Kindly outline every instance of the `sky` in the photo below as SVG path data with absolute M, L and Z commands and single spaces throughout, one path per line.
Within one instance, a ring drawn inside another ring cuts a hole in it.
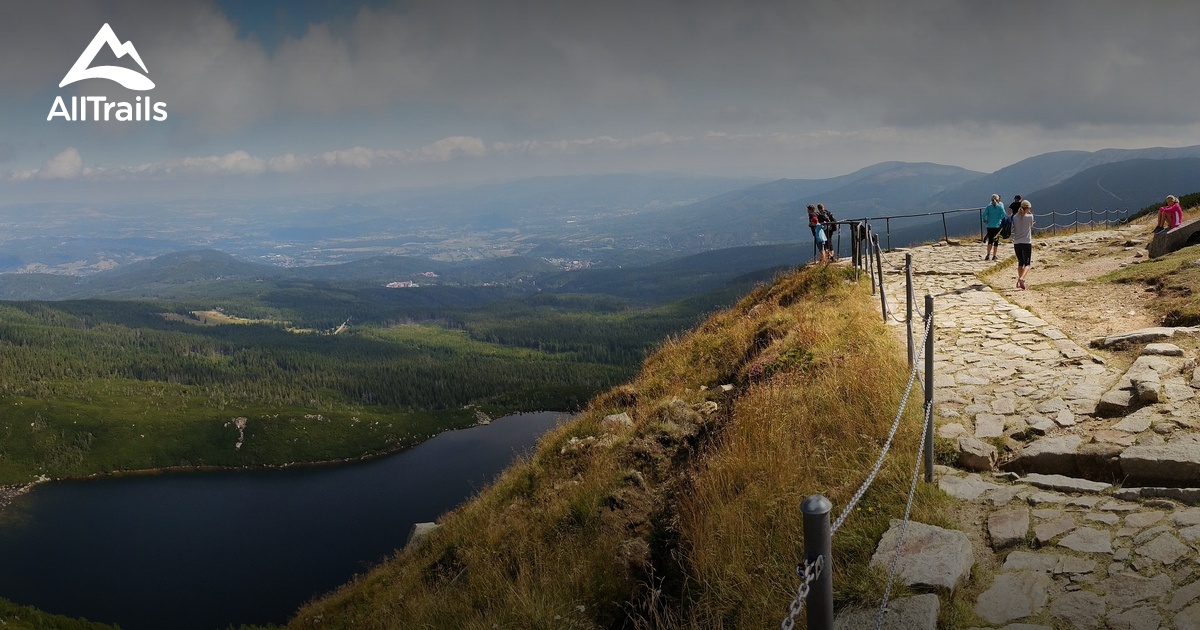
M 883 161 L 936 162 L 988 173 L 1025 158 L 1052 151 L 1200 145 L 1200 2 L 875 0 L 812 2 L 777 0 L 357 0 L 6 0 L 0 4 L 0 203 L 78 198 L 109 200 L 294 193 L 339 193 L 565 174 L 666 172 L 691 175 L 816 178 L 840 175 Z M 144 75 L 155 84 L 151 90 L 131 90 L 107 78 L 89 78 L 59 86 L 104 24 L 135 48 L 146 69 L 105 46 L 87 68 L 115 64 Z M 54 105 L 60 96 L 69 110 L 72 97 L 105 97 L 107 103 L 161 103 L 165 121 L 71 121 Z

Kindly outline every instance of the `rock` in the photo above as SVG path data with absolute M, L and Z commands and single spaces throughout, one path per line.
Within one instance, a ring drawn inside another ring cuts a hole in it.
M 1171 592 L 1172 584 L 1168 576 L 1160 573 L 1153 578 L 1148 578 L 1135 574 L 1118 572 L 1109 576 L 1107 583 L 1108 590 L 1105 598 L 1108 604 L 1118 609 L 1123 609 L 1148 599 L 1156 599 Z
M 1030 515 L 1027 507 L 1020 505 L 1016 505 L 990 513 L 987 522 L 987 527 L 992 546 L 996 551 L 1015 545 L 1023 540 L 1028 533 L 1030 522 Z
M 940 605 L 939 596 L 932 594 L 924 594 L 911 597 L 892 600 L 888 602 L 888 608 L 879 627 L 888 630 L 936 630 Z M 875 628 L 878 615 L 878 609 L 854 609 L 841 612 L 834 623 L 834 630 L 858 630 L 862 628 Z
M 1042 572 L 1034 571 L 1024 571 L 1013 573 L 1002 573 L 997 575 L 991 587 L 981 594 L 975 606 L 975 612 L 982 618 L 992 624 L 997 625 L 1013 620 L 1039 614 L 1048 601 L 1048 593 L 1053 584 L 1049 576 Z
M 938 437 L 945 439 L 955 439 L 963 435 L 967 434 L 967 430 L 961 423 L 949 423 L 939 427 L 937 430 Z
M 1128 413 L 1135 403 L 1135 393 L 1128 389 L 1111 389 L 1103 394 L 1097 403 L 1095 409 L 1095 415 L 1099 417 L 1111 417 L 1122 416 Z
M 1050 612 L 1052 616 L 1064 620 L 1077 630 L 1101 630 L 1104 626 L 1103 617 L 1105 609 L 1105 601 L 1103 597 L 1089 591 L 1076 591 L 1057 596 L 1050 605 Z
M 976 416 L 975 421 L 975 437 L 980 439 L 993 438 L 1003 436 L 1005 420 L 1003 416 L 994 414 L 981 413 Z
M 1115 497 L 1127 500 L 1136 500 L 1154 497 L 1170 499 L 1191 505 L 1200 505 L 1200 488 L 1156 487 L 1149 486 L 1145 487 L 1124 488 L 1113 493 Z
M 1034 527 L 1034 531 L 1035 539 L 1039 545 L 1043 546 L 1047 544 L 1056 537 L 1075 529 L 1076 525 L 1073 518 L 1069 515 L 1065 514 L 1055 519 L 1041 524 Z
M 1051 574 L 1061 557 L 1054 554 L 1029 552 L 1017 550 L 1012 552 L 1008 555 L 1002 568 L 1003 571 L 1042 571 Z
M 1166 343 L 1151 343 L 1146 345 L 1142 351 L 1141 355 L 1176 356 L 1183 356 L 1183 350 L 1174 344 Z
M 601 428 L 603 432 L 613 434 L 622 432 L 634 426 L 632 419 L 626 411 L 621 413 L 609 415 L 605 416 L 601 423 Z
M 964 532 L 909 521 L 897 565 L 897 576 L 909 586 L 938 588 L 953 590 L 964 584 L 975 561 L 972 545 Z M 902 525 L 899 520 L 892 520 L 890 528 L 884 534 L 870 561 L 871 566 L 886 568 L 890 567 Z
M 1111 554 L 1113 551 L 1109 532 L 1087 527 L 1081 527 L 1059 541 L 1058 545 L 1084 553 L 1104 553 Z
M 1001 465 L 1001 469 L 1022 474 L 1034 472 L 1075 476 L 1079 473 L 1076 461 L 1076 452 L 1082 443 L 1082 437 L 1073 435 L 1040 439 L 1027 445 L 1015 454 L 1013 458 Z
M 1173 627 L 1177 630 L 1200 630 L 1200 603 L 1188 607 L 1176 615 L 1173 619 Z
M 965 477 L 944 476 L 938 480 L 938 487 L 953 497 L 963 500 L 974 501 L 988 491 L 1001 487 L 985 481 L 977 475 L 969 475 Z
M 1026 420 L 1029 435 L 1043 436 L 1056 428 L 1056 424 L 1052 421 L 1042 416 L 1029 416 Z
M 1133 413 L 1126 417 L 1121 421 L 1111 427 L 1114 430 L 1130 433 L 1139 433 L 1148 429 L 1156 414 L 1153 409 L 1143 408 Z
M 1163 482 L 1173 483 L 1182 482 L 1194 482 L 1200 478 L 1200 442 L 1176 439 L 1165 444 L 1157 445 L 1141 445 L 1133 446 L 1123 451 L 1119 458 L 1122 472 L 1130 478 L 1144 483 Z
M 440 529 L 443 525 L 433 522 L 423 522 L 419 523 L 415 523 L 410 530 L 405 547 L 413 546 L 419 544 L 430 535 Z
M 1024 477 L 1024 481 L 1037 487 L 1068 492 L 1082 493 L 1087 492 L 1101 492 L 1110 488 L 1111 484 L 1093 481 L 1060 475 L 1051 475 L 1036 473 L 1030 473 Z
M 991 471 L 995 466 L 997 455 L 996 447 L 971 437 L 965 436 L 957 439 L 957 447 L 959 452 L 958 461 L 959 466 L 969 470 L 978 471 Z
M 1140 404 L 1154 404 L 1160 402 L 1161 398 L 1161 382 L 1156 378 L 1152 379 L 1144 379 L 1131 380 L 1135 397 Z
M 1065 409 L 1058 412 L 1058 413 L 1054 419 L 1055 423 L 1062 427 L 1067 427 L 1074 426 L 1076 422 L 1074 414 L 1068 409 Z
M 1165 517 L 1165 512 L 1155 510 L 1153 511 L 1141 512 L 1130 514 L 1126 517 L 1126 526 L 1133 527 L 1139 529 L 1152 525 L 1160 521 Z
M 1093 443 L 1081 445 L 1076 453 L 1076 465 L 1080 475 L 1086 479 L 1099 480 L 1120 480 L 1123 476 L 1119 458 L 1122 449 L 1115 444 Z
M 1129 345 L 1152 342 L 1172 337 L 1175 333 L 1175 329 L 1167 327 L 1152 327 L 1108 336 L 1091 342 L 1092 347 L 1106 348 L 1121 347 Z
M 1168 610 L 1174 612 L 1188 605 L 1193 601 L 1200 597 L 1200 579 L 1175 590 L 1170 601 L 1165 607 Z
M 1056 413 L 1067 409 L 1067 405 L 1061 397 L 1056 397 L 1037 404 L 1035 408 L 1038 413 L 1047 414 L 1047 415 Z
M 1137 608 L 1112 614 L 1107 621 L 1109 630 L 1140 630 L 1157 629 L 1161 627 L 1162 618 L 1154 607 L 1144 606 Z
M 1185 555 L 1191 552 L 1191 548 L 1169 533 L 1163 533 L 1135 550 L 1138 554 L 1152 559 L 1167 565 L 1173 564 Z

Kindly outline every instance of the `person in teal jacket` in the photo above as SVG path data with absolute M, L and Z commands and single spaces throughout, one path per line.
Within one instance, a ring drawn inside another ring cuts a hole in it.
M 1005 210 L 1001 203 L 1001 197 L 997 194 L 992 194 L 990 205 L 985 208 L 982 217 L 986 227 L 985 248 L 985 255 L 984 260 L 997 260 L 999 240 L 999 234 L 1002 223 L 1006 216 Z

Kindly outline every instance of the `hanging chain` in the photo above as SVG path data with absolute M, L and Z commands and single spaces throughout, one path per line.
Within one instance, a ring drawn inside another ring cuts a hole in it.
M 781 630 L 794 630 L 795 624 L 795 619 L 800 613 L 809 593 L 811 583 L 820 575 L 824 567 L 824 556 L 818 556 L 815 562 L 811 563 L 807 560 L 797 567 L 796 572 L 801 579 L 801 583 L 797 590 L 797 596 L 791 603 L 789 607 L 789 614 L 781 624 Z

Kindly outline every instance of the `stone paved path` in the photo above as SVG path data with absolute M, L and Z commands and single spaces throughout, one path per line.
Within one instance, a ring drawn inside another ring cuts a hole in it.
M 1200 472 L 1186 467 L 1200 448 L 1200 411 L 1190 377 L 1194 362 L 1183 356 L 1153 356 L 1154 366 L 1124 374 L 1087 350 L 1088 340 L 1075 340 L 982 283 L 975 275 L 994 263 L 979 260 L 980 247 L 937 245 L 906 250 L 913 255 L 918 305 L 926 292 L 935 294 L 935 424 L 938 436 L 963 450 L 959 468 L 938 467 L 938 485 L 948 493 L 979 508 L 980 522 L 961 525 L 987 546 L 973 553 L 996 571 L 978 570 L 974 611 L 992 628 L 1200 628 L 1200 506 L 1200 494 L 1168 489 L 1158 493 L 1115 488 L 1103 479 L 1121 479 L 1140 460 L 1135 450 L 1178 453 L 1174 460 L 1154 462 L 1166 470 L 1182 470 L 1181 485 L 1200 486 Z M 904 272 L 885 264 L 886 294 L 898 317 L 904 317 Z M 1051 247 L 1074 247 L 1113 236 L 1109 231 L 1053 239 Z M 1096 417 L 1097 408 L 1106 397 L 1126 402 L 1108 418 Z M 997 443 L 1018 450 L 1020 458 L 1001 458 L 1000 466 L 1020 473 L 995 470 Z M 1145 228 L 1135 228 L 1127 236 L 1145 241 Z M 892 264 L 903 264 L 903 251 L 886 256 Z M 904 325 L 892 322 L 899 336 L 904 338 Z M 1142 464 L 1148 475 L 1156 474 L 1150 464 Z

